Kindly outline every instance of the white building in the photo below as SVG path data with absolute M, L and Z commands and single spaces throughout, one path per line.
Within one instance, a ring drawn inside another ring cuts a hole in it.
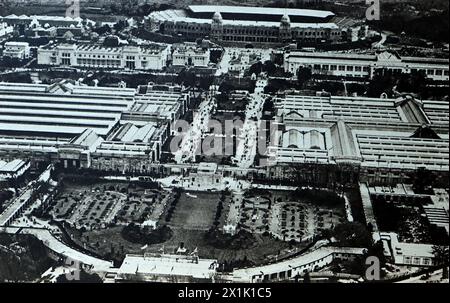
M 369 27 L 366 25 L 362 25 L 358 26 L 350 27 L 342 30 L 345 31 L 345 32 L 347 36 L 347 40 L 350 42 L 355 42 L 360 40 L 368 36 L 369 34 Z
M 36 15 L 30 16 L 26 15 L 22 15 L 18 16 L 13 14 L 4 17 L 0 17 L 0 21 L 1 20 L 9 25 L 15 26 L 24 25 L 30 27 L 36 27 L 43 26 L 47 23 L 49 26 L 62 27 L 68 27 L 72 25 L 79 27 L 83 26 L 82 25 L 83 21 L 88 25 L 92 26 L 96 24 L 94 21 L 87 19 L 83 20 L 83 19 L 79 17 L 73 18 L 65 16 L 58 16 Z
M 203 67 L 207 67 L 210 61 L 210 50 L 206 48 L 199 47 L 196 43 L 186 43 L 182 44 L 176 46 L 172 55 L 173 63 L 174 66 L 188 66 Z
M 400 242 L 396 233 L 390 233 L 384 232 L 380 234 L 380 239 L 382 240 L 385 251 L 385 255 L 389 255 L 392 257 L 394 264 L 398 265 L 419 266 L 430 266 L 434 265 L 435 261 L 435 257 L 433 253 L 433 245 L 429 244 L 414 243 L 410 243 Z
M 20 59 L 22 60 L 30 57 L 30 50 L 29 43 L 25 42 L 6 42 L 4 46 L 3 56 L 8 57 Z
M 166 66 L 168 57 L 170 53 L 170 47 L 158 45 L 144 46 L 133 46 L 129 45 L 116 47 L 108 47 L 100 45 L 86 44 L 58 44 L 54 45 L 47 45 L 38 49 L 38 64 L 42 65 L 65 66 L 80 67 L 103 68 L 150 70 L 161 70 Z
M 409 57 L 400 57 L 388 52 L 384 52 L 372 55 L 351 54 L 343 53 L 329 53 L 327 52 L 317 53 L 297 51 L 287 51 L 284 56 L 284 65 L 285 71 L 295 74 L 299 67 L 308 67 L 312 69 L 313 74 L 321 74 L 337 76 L 362 77 L 372 77 L 376 69 L 385 69 L 392 70 L 396 72 L 410 73 L 416 71 L 424 71 L 428 77 L 434 80 L 449 81 L 449 59 Z
M 3 22 L 0 22 L 0 37 L 6 36 L 6 35 L 11 33 L 13 32 L 13 28 L 12 26 L 8 26 L 7 23 Z
M 334 260 L 351 260 L 364 254 L 365 248 L 338 247 L 321 247 L 321 248 L 311 251 L 294 258 L 288 259 L 275 263 L 254 267 L 233 270 L 232 277 L 233 282 L 244 283 L 255 283 L 281 281 L 292 280 L 297 276 L 302 276 L 307 272 L 316 271 L 330 264 Z
M 209 282 L 213 281 L 216 274 L 217 260 L 209 259 L 200 259 L 196 256 L 176 255 L 127 255 L 117 273 L 116 282 L 138 281 L 155 282 Z
M 140 86 L 138 90 L 128 88 L 96 87 L 75 85 L 68 81 L 62 81 L 51 85 L 45 85 L 14 83 L 0 83 L 0 159 L 10 161 L 18 158 L 31 159 L 32 165 L 49 160 L 66 168 L 90 168 L 101 170 L 127 172 L 149 172 L 153 169 L 150 164 L 160 162 L 162 147 L 168 139 L 178 119 L 185 114 L 190 104 L 190 98 L 188 93 L 183 92 L 182 87 L 157 85 Z M 4 134 L 13 131 L 14 135 Z
M 30 167 L 30 162 L 21 160 L 20 159 L 16 159 L 9 162 L 7 162 L 0 160 L 0 180 L 5 179 L 3 180 L 14 179 L 23 175 Z

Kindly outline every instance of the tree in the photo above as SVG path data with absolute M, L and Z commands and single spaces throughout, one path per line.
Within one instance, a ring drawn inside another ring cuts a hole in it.
M 391 70 L 381 69 L 375 69 L 374 75 L 372 79 L 369 83 L 367 91 L 367 97 L 375 97 L 379 98 L 381 94 L 385 93 L 389 96 L 392 95 L 392 88 L 394 84 L 393 78 Z
M 300 67 L 297 71 L 297 77 L 299 85 L 303 87 L 303 86 L 307 80 L 308 81 L 312 77 L 312 73 L 311 68 L 307 67 Z
M 340 246 L 363 247 L 372 247 L 373 242 L 372 237 L 370 233 L 365 226 L 359 223 L 353 222 L 349 222 L 337 225 L 333 231 L 333 235 L 337 240 Z
M 116 33 L 120 32 L 121 31 L 127 27 L 127 22 L 123 20 L 122 20 L 118 21 L 118 22 L 114 24 L 113 28 L 115 29 Z
M 436 177 L 433 173 L 424 167 L 419 167 L 415 172 L 413 176 L 413 190 L 418 194 L 424 194 L 428 193 L 432 190 L 432 186 Z
M 264 71 L 269 75 L 273 75 L 275 73 L 276 69 L 276 65 L 272 61 L 268 60 L 264 62 L 263 67 L 263 71 Z
M 104 46 L 109 47 L 115 47 L 119 46 L 119 38 L 116 36 L 109 36 L 107 37 L 106 37 L 103 43 Z
M 190 71 L 186 70 L 181 71 L 178 76 L 177 82 L 182 84 L 188 87 L 194 87 L 196 82 L 196 77 L 194 73 Z
M 107 33 L 111 33 L 111 29 L 109 25 L 107 24 L 106 24 L 101 27 L 94 30 L 94 32 L 95 32 L 100 35 L 103 35 Z
M 304 275 L 303 279 L 303 283 L 311 283 L 311 279 L 310 275 L 308 271 L 306 271 L 306 273 Z
M 434 256 L 435 261 L 435 265 L 439 266 L 443 265 L 443 270 L 442 279 L 447 279 L 448 277 L 449 254 L 449 247 L 447 246 L 440 246 L 436 245 L 432 247 L 432 251 Z
M 103 281 L 100 277 L 100 276 L 94 273 L 90 274 L 85 271 L 83 269 L 79 270 L 79 279 L 71 280 L 67 279 L 67 275 L 60 275 L 56 280 L 57 283 L 103 283 Z
M 247 74 L 250 75 L 255 74 L 257 77 L 263 70 L 263 64 L 259 61 L 255 63 L 249 68 L 249 69 Z
M 218 63 L 222 55 L 222 50 L 220 49 L 214 49 L 210 51 L 210 61 L 214 63 Z

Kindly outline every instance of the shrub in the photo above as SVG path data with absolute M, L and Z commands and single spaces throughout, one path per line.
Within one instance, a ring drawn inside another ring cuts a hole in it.
M 130 223 L 129 225 L 123 228 L 121 234 L 124 239 L 128 241 L 133 243 L 146 244 L 150 245 L 151 244 L 155 244 L 162 243 L 166 241 L 172 237 L 173 231 L 169 227 L 165 225 L 154 230 L 150 230 L 147 228 L 141 228 L 140 226 Z

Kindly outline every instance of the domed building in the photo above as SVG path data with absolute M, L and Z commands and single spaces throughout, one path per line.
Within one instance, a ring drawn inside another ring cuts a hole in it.
M 289 17 L 290 16 L 286 14 L 285 13 L 281 19 L 280 26 L 280 38 L 283 42 L 287 42 L 291 40 L 292 39 L 291 28 L 291 21 Z
M 193 41 L 200 38 L 210 38 L 215 41 L 236 44 L 283 44 L 292 42 L 323 43 L 329 43 L 341 41 L 341 29 L 331 20 L 334 16 L 333 12 L 326 11 L 303 9 L 292 9 L 257 7 L 192 5 L 185 9 L 175 9 L 153 12 L 146 18 L 146 26 L 148 30 L 179 37 Z
M 217 40 L 221 40 L 221 39 L 223 32 L 223 19 L 221 14 L 218 10 L 217 12 L 215 12 L 212 19 L 211 30 L 211 35 L 213 39 Z
M 222 23 L 223 19 L 221 13 L 218 11 L 216 11 L 213 16 L 213 22 L 216 23 Z

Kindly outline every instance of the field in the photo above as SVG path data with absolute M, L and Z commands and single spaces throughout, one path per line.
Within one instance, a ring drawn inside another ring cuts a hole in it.
M 219 198 L 219 193 L 210 193 L 196 192 L 191 194 L 189 193 L 183 192 L 176 206 L 174 214 L 168 225 L 173 229 L 182 228 L 180 229 L 197 230 L 207 230 L 212 226 Z

